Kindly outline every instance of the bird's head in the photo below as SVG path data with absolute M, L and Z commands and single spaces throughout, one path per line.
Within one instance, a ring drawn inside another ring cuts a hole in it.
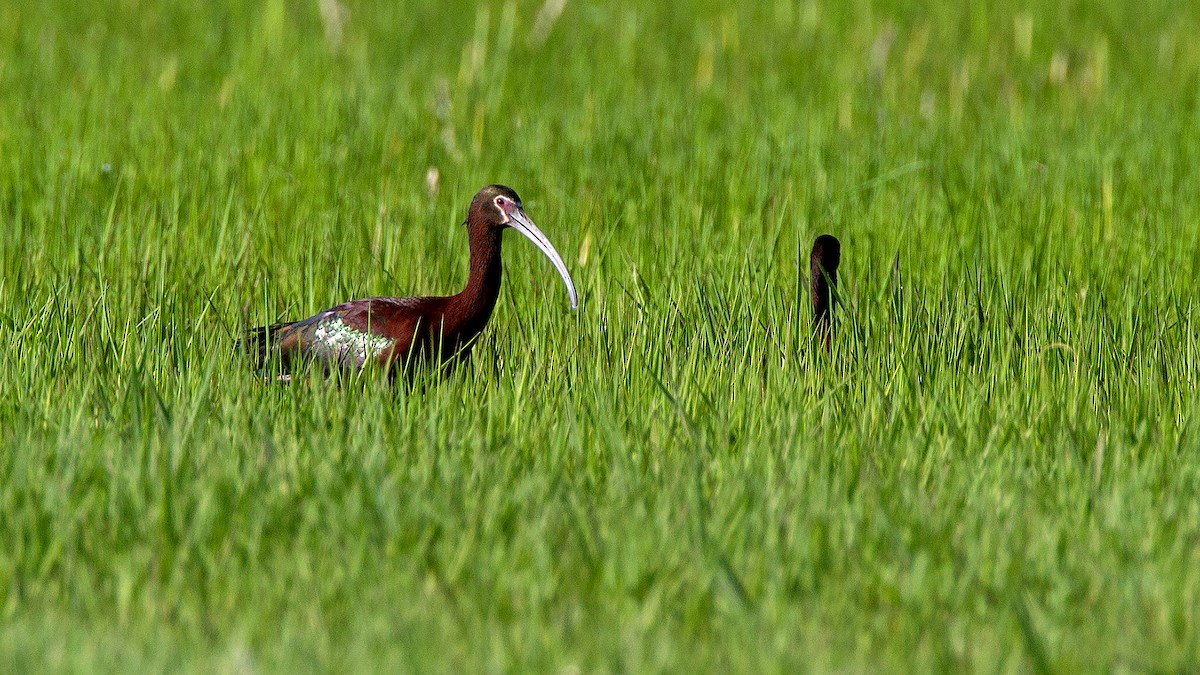
M 473 199 L 470 211 L 470 220 L 486 225 L 493 229 L 500 230 L 513 226 L 513 222 L 518 214 L 524 215 L 522 201 L 518 194 L 511 188 L 501 185 L 490 185 L 480 190 Z
M 576 309 L 578 305 L 578 296 L 571 277 L 562 258 L 550 242 L 524 211 L 521 199 L 514 190 L 506 186 L 497 184 L 485 187 L 478 192 L 473 200 L 467 224 L 472 228 L 482 226 L 497 232 L 510 227 L 520 232 L 534 243 L 552 262 L 565 282 L 570 297 L 572 309 Z
M 815 278 L 822 273 L 836 280 L 837 269 L 840 263 L 840 241 L 832 235 L 825 234 L 817 237 L 812 248 L 810 256 L 811 271 Z

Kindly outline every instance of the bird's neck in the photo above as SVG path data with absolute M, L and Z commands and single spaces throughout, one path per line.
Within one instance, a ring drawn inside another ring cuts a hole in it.
M 830 283 L 831 279 L 827 279 L 825 274 L 819 268 L 813 271 L 812 287 L 812 296 L 815 314 L 820 318 L 827 318 L 830 313 L 832 298 Z
M 833 288 L 837 284 L 836 270 L 829 272 L 825 271 L 819 263 L 814 261 L 811 266 L 812 278 L 812 298 L 816 323 L 817 337 L 828 348 L 830 344 L 830 337 L 832 320 Z
M 452 298 L 452 304 L 458 319 L 456 328 L 468 339 L 481 330 L 490 317 L 499 296 L 502 275 L 501 256 L 501 232 L 489 229 L 478 232 L 472 232 L 470 238 L 470 269 L 466 287 L 458 294 Z

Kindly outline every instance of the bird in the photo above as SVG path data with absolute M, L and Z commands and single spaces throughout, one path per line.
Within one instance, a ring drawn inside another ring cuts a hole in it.
M 824 234 L 817 237 L 810 252 L 811 289 L 814 312 L 816 337 L 824 346 L 827 351 L 831 349 L 832 315 L 833 306 L 836 301 L 837 271 L 840 261 L 841 246 L 839 241 L 834 235 Z
M 329 371 L 354 371 L 380 364 L 393 376 L 415 361 L 443 362 L 468 359 L 474 341 L 489 321 L 500 292 L 502 272 L 501 255 L 503 230 L 511 227 L 530 239 L 553 263 L 566 285 L 573 311 L 578 308 L 578 296 L 571 276 L 560 254 L 524 210 L 522 200 L 512 188 L 494 183 L 481 189 L 472 200 L 466 221 L 470 250 L 469 276 L 465 288 L 454 296 L 374 297 L 348 301 L 299 321 L 278 323 L 251 329 L 243 339 L 243 347 L 265 379 L 273 379 L 266 367 L 275 360 L 281 366 L 274 379 L 290 381 L 290 372 L 299 362 L 315 362 Z

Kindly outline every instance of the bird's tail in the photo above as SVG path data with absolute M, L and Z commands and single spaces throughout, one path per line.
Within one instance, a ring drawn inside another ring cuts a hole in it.
M 248 330 L 239 343 L 239 347 L 256 371 L 264 372 L 272 359 L 273 355 L 278 355 L 283 337 L 288 333 L 292 323 L 276 323 L 266 326 L 256 327 Z

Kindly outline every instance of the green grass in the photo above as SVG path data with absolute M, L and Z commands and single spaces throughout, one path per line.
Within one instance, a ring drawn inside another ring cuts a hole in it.
M 338 41 L 313 2 L 203 3 L 0 3 L 0 553 L 0 670 L 365 671 L 1194 671 L 1200 668 L 1200 293 L 1200 11 L 1186 3 L 1049 2 L 933 7 L 899 1 L 652 4 L 570 1 L 547 32 L 537 29 L 541 2 L 351 3 Z M 370 376 L 357 385 L 263 386 L 232 351 L 243 326 L 303 317 L 352 297 L 455 292 L 466 278 L 465 208 L 477 188 L 494 181 L 511 185 L 572 268 L 583 302 L 573 314 L 557 274 L 530 243 L 509 234 L 505 291 L 468 369 L 395 391 Z M 824 231 L 842 239 L 844 299 L 832 355 L 813 351 L 796 254 Z M 430 167 L 441 173 L 436 195 L 425 187 Z M 904 288 L 892 281 L 898 252 Z

